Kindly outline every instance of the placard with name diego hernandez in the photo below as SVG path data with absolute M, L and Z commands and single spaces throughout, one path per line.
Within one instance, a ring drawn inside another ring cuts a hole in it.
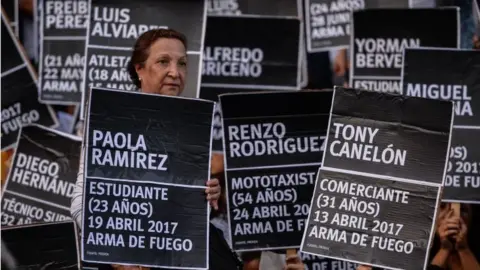
M 60 104 L 67 105 L 78 104 L 81 102 L 83 75 L 85 60 L 85 43 L 89 9 L 87 0 L 68 0 L 64 1 L 50 0 L 44 0 L 39 3 L 43 6 L 40 9 L 40 45 L 39 78 L 40 102 L 50 104 Z
M 390 269 L 418 269 L 421 265 L 426 267 L 427 259 L 440 192 L 447 165 L 447 154 L 450 141 L 450 133 L 453 120 L 453 102 L 402 96 L 363 90 L 335 87 L 323 165 L 318 174 L 307 223 L 301 247 L 302 252 Z
M 459 7 L 446 7 L 434 9 L 371 9 L 354 11 L 352 24 L 353 34 L 350 41 L 352 67 L 349 86 L 359 89 L 365 89 L 380 92 L 401 93 L 401 78 L 403 49 L 408 48 L 427 47 L 460 48 L 460 34 Z
M 1 116 L 2 120 L 1 129 L 1 150 L 13 148 L 17 140 L 19 130 L 24 124 L 35 123 L 54 128 L 58 125 L 58 121 L 52 108 L 48 105 L 39 103 L 38 98 L 36 75 L 26 55 L 24 50 L 8 26 L 8 20 L 6 19 L 2 9 L 1 22 L 2 39 L 1 54 L 1 93 L 2 97 L 1 104 Z
M 9 226 L 34 223 L 57 222 L 70 219 L 70 206 L 78 171 L 81 143 L 81 138 L 37 125 L 32 124 L 22 128 L 4 190 L 2 201 L 1 226 Z
M 427 48 L 405 49 L 402 83 L 404 95 L 434 99 L 452 100 L 455 104 L 455 113 L 449 162 L 443 195 L 443 200 L 447 201 L 469 203 L 480 203 L 480 150 L 477 146 L 480 135 L 480 82 L 477 77 L 480 72 L 480 51 L 470 50 Z
M 89 101 L 87 140 L 86 172 L 82 238 L 82 259 L 87 262 L 143 265 L 153 267 L 163 267 L 208 269 L 208 230 L 209 210 L 205 195 L 205 183 L 210 176 L 211 134 L 214 103 L 209 101 L 114 90 L 91 88 Z
M 2 248 L 1 252 L 2 258 L 2 269 L 10 270 L 19 269 L 65 269 L 67 270 L 80 269 L 79 256 L 76 234 L 77 226 L 71 221 L 67 222 L 62 222 L 46 224 L 39 224 L 2 228 L 1 232 L 2 236 Z
M 318 52 L 341 48 L 348 48 L 350 43 L 350 36 L 351 30 L 350 26 L 351 12 L 356 10 L 387 7 L 390 8 L 409 8 L 409 0 L 355 0 L 351 1 L 337 0 L 305 0 L 305 7 L 306 39 L 308 52 Z
M 260 1 L 256 0 L 208 0 L 208 15 L 211 16 L 219 15 L 234 16 L 264 16 L 287 17 L 297 17 L 299 10 L 301 7 L 301 0 L 264 0 Z
M 188 61 L 188 67 L 185 91 L 181 94 L 184 96 L 195 97 L 198 91 L 201 76 L 200 72 L 201 56 L 206 25 L 206 0 L 140 0 L 136 1 L 126 0 L 117 0 L 113 2 L 106 0 L 89 0 L 90 12 L 90 19 L 87 29 L 86 59 L 84 83 L 85 87 L 82 102 L 81 119 L 84 120 L 86 98 L 90 87 L 108 88 L 120 90 L 138 91 L 137 87 L 133 84 L 126 69 L 136 40 L 141 34 L 151 29 L 166 28 L 172 28 L 184 34 L 188 39 L 187 49 Z
M 227 204 L 229 215 L 230 237 L 233 249 L 239 251 L 294 248 L 299 246 L 307 215 L 316 173 L 321 164 L 323 153 L 324 140 L 327 130 L 332 91 L 288 91 L 286 92 L 248 93 L 226 94 L 220 96 L 220 103 L 222 108 L 224 133 L 226 184 L 227 182 Z
M 208 30 L 206 36 L 202 70 L 202 86 L 210 87 L 260 89 L 267 89 L 274 90 L 287 89 L 294 90 L 299 88 L 301 68 L 300 63 L 300 20 L 296 18 L 267 18 L 261 17 L 257 18 L 236 16 L 237 17 L 226 17 L 214 16 L 207 19 Z

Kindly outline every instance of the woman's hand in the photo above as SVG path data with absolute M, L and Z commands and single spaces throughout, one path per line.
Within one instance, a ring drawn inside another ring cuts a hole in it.
M 467 237 L 467 226 L 462 218 L 460 218 L 459 221 L 459 230 L 457 234 L 452 237 L 455 239 L 455 248 L 458 250 L 460 250 L 468 248 Z
M 298 254 L 291 254 L 286 257 L 286 265 L 284 269 L 287 270 L 303 270 L 305 269 L 304 265 L 301 260 Z
M 453 217 L 454 212 L 451 208 L 442 220 L 440 220 L 437 230 L 437 233 L 440 239 L 441 247 L 443 249 L 451 250 L 454 247 L 448 238 L 451 236 L 455 236 L 460 230 L 460 223 L 459 218 Z
M 220 197 L 221 191 L 221 187 L 219 183 L 218 179 L 214 178 L 207 181 L 207 189 L 206 187 L 205 192 L 207 195 L 207 199 L 210 203 L 211 206 L 216 210 L 218 210 L 218 200 Z

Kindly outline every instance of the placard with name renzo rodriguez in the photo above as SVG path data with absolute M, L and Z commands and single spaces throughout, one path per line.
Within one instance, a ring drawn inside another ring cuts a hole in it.
M 334 98 L 326 149 L 323 166 L 353 171 L 405 178 L 437 184 L 442 184 L 451 129 L 453 110 L 452 102 L 386 94 L 374 92 L 336 87 Z
M 92 88 L 90 92 L 88 113 L 87 140 L 86 173 L 82 238 L 82 259 L 88 262 L 130 264 L 158 267 L 164 267 L 208 269 L 208 203 L 205 197 L 205 183 L 210 176 L 211 136 L 214 102 L 209 101 L 114 90 Z
M 324 140 L 327 130 L 332 91 L 290 91 L 286 92 L 268 92 L 225 94 L 219 96 L 223 115 L 227 193 L 230 233 L 233 249 L 237 251 L 247 251 L 295 248 L 299 246 L 309 207 L 316 173 L 321 164 L 323 153 Z M 270 103 L 276 106 L 264 106 Z

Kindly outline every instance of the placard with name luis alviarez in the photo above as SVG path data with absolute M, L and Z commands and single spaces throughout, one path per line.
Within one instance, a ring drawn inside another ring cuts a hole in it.
M 450 100 L 455 103 L 455 113 L 450 154 L 442 200 L 446 201 L 468 203 L 480 203 L 480 149 L 477 144 L 480 137 L 480 82 L 477 77 L 480 72 L 480 51 L 476 50 L 445 49 L 433 48 L 417 48 L 415 49 L 406 49 L 404 55 L 404 63 L 402 83 L 404 95 L 435 99 Z
M 439 197 L 447 166 L 447 156 L 453 119 L 453 103 L 448 101 L 423 99 L 355 89 L 336 87 L 333 99 L 328 135 L 322 167 L 319 171 L 306 227 L 301 247 L 302 252 L 390 269 L 417 269 L 421 266 L 426 267 Z
M 227 201 L 229 215 L 230 238 L 234 251 L 245 251 L 295 248 L 299 247 L 301 238 L 308 212 L 316 173 L 321 164 L 323 153 L 324 140 L 327 130 L 332 91 L 289 91 L 287 92 L 268 92 L 225 94 L 219 96 L 223 118 Z M 271 107 L 266 104 L 276 104 Z
M 209 208 L 205 193 L 205 183 L 210 176 L 211 132 L 214 103 L 209 101 L 114 90 L 93 88 L 90 92 L 89 104 L 85 164 L 84 202 L 82 240 L 82 259 L 87 262 L 102 263 L 130 264 L 154 267 L 171 267 L 177 269 L 208 269 Z

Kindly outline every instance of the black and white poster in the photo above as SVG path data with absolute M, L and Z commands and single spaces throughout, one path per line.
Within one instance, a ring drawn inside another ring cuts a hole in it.
M 151 29 L 166 28 L 172 28 L 184 34 L 188 41 L 187 47 L 188 63 L 186 86 L 182 96 L 195 97 L 199 91 L 201 75 L 200 71 L 206 24 L 206 16 L 207 0 L 169 0 L 165 1 L 149 0 L 132 1 L 128 0 L 118 0 L 113 3 L 106 0 L 89 0 L 90 12 L 90 19 L 87 30 L 85 77 L 84 82 L 85 90 L 82 96 L 82 104 L 81 119 L 84 119 L 87 93 L 91 87 L 95 87 L 131 91 L 138 91 L 137 87 L 132 82 L 126 68 L 129 61 L 135 41 L 143 33 Z
M 36 75 L 34 70 L 25 54 L 24 49 L 17 40 L 12 31 L 8 26 L 8 21 L 5 17 L 2 10 L 2 18 L 1 29 L 2 33 L 1 60 L 1 92 L 2 96 L 1 105 L 1 116 L 2 120 L 1 129 L 1 150 L 13 148 L 17 140 L 19 130 L 24 125 L 31 123 L 35 123 L 54 128 L 59 124 L 53 110 L 50 106 L 39 103 L 37 87 Z
M 256 18 L 236 16 L 232 17 L 213 16 L 208 18 L 208 30 L 206 35 L 202 69 L 202 86 L 209 87 L 282 90 L 295 90 L 299 88 L 301 77 L 301 44 L 300 40 L 301 30 L 301 24 L 299 18 L 270 18 L 260 17 Z
M 6 0 L 2 1 L 1 6 L 3 9 L 10 23 L 9 24 L 14 34 L 18 37 L 19 33 L 19 27 L 18 23 L 19 13 L 19 0 Z
M 8 270 L 21 269 L 61 269 L 70 270 L 79 269 L 80 265 L 76 233 L 77 228 L 74 222 L 62 222 L 47 224 L 39 224 L 22 226 L 18 226 L 7 228 L 3 227 L 1 231 L 2 237 L 2 247 L 1 251 L 2 263 L 2 269 Z
M 469 203 L 480 203 L 480 152 L 477 144 L 480 133 L 480 82 L 478 78 L 480 71 L 480 51 L 451 49 L 427 48 L 405 49 L 402 83 L 403 95 L 410 96 L 454 101 L 455 113 L 449 162 L 443 195 L 443 200 L 447 201 Z
M 224 135 L 227 206 L 229 216 L 230 238 L 234 251 L 243 251 L 283 249 L 299 247 L 307 216 L 317 171 L 321 164 L 332 96 L 332 91 L 290 91 L 284 92 L 250 93 L 224 94 L 219 96 L 222 109 Z
M 256 0 L 208 0 L 208 16 L 247 16 L 252 17 L 256 16 L 263 17 L 297 17 L 299 10 L 301 7 L 301 0 L 264 0 L 260 1 Z
M 363 90 L 335 87 L 324 157 L 317 179 L 301 247 L 302 252 L 325 257 L 391 269 L 417 269 L 422 265 L 426 268 L 427 260 L 440 192 L 447 167 L 447 156 L 453 119 L 453 103 L 446 101 L 402 96 Z
M 305 270 L 357 270 L 358 264 L 346 261 L 336 260 L 331 259 L 304 253 L 300 253 L 300 257 L 305 268 Z
M 351 1 L 337 0 L 305 0 L 306 29 L 307 37 L 306 39 L 308 52 L 311 53 L 331 50 L 336 49 L 348 48 L 350 44 L 351 24 L 350 26 L 352 12 L 358 10 L 374 8 L 409 8 L 409 0 L 355 0 Z
M 12 163 L 4 189 L 2 201 L 1 226 L 9 226 L 36 223 L 58 222 L 72 219 L 69 211 L 77 177 L 80 156 L 81 138 L 33 124 L 22 127 Z
M 364 89 L 378 92 L 401 93 L 401 75 L 403 60 L 403 50 L 407 48 L 430 47 L 453 48 L 460 48 L 460 27 L 459 8 L 453 7 L 433 9 L 373 9 L 361 10 L 353 12 L 351 43 L 350 58 L 352 63 L 349 86 L 358 89 Z
M 86 29 L 88 21 L 88 0 L 69 0 L 65 1 L 47 0 L 42 0 L 40 11 L 40 43 L 39 80 L 40 102 L 48 104 L 56 104 L 67 105 L 78 104 L 81 102 L 83 89 L 83 76 L 85 61 L 84 55 L 85 51 Z
M 132 264 L 154 267 L 175 267 L 175 269 L 208 269 L 208 234 L 209 208 L 205 194 L 205 184 L 210 175 L 211 135 L 214 103 L 209 101 L 114 90 L 91 88 L 87 120 L 87 150 L 85 171 L 84 202 L 82 241 L 82 261 L 98 263 Z

